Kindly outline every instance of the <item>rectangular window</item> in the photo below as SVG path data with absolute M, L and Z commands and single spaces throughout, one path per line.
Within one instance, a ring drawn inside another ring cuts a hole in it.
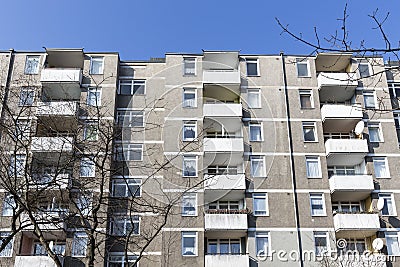
M 185 193 L 182 197 L 182 216 L 197 216 L 197 197 L 196 193 Z
M 117 124 L 123 127 L 144 127 L 144 111 L 140 110 L 119 110 L 121 111 L 117 111 Z
M 39 70 L 39 66 L 40 56 L 28 56 L 26 57 L 25 70 L 25 74 L 38 74 Z
M 303 122 L 302 124 L 303 130 L 303 134 L 304 142 L 315 142 L 317 141 L 316 132 L 315 122 Z
M 110 252 L 108 258 L 108 263 L 107 267 L 138 267 L 137 261 L 138 257 L 135 255 L 129 255 L 128 253 L 128 257 L 127 261 L 125 258 L 125 254 L 124 252 L 120 252 L 114 253 L 116 252 Z M 126 265 L 126 262 L 128 262 L 128 265 Z
M 299 90 L 300 103 L 300 107 L 303 109 L 313 108 L 312 90 Z
M 297 59 L 296 61 L 297 71 L 298 77 L 310 77 L 309 64 L 307 59 Z
M 322 178 L 320 163 L 320 160 L 318 156 L 307 156 L 306 159 L 306 165 L 307 177 L 310 178 Z
M 390 178 L 390 174 L 387 162 L 387 158 L 383 157 L 373 157 L 373 162 L 375 174 L 376 179 L 377 178 Z
M 247 97 L 248 107 L 251 108 L 261 108 L 261 94 L 260 89 L 248 89 L 247 92 Z
M 76 198 L 75 199 L 75 203 L 78 209 L 82 214 L 83 215 L 88 215 L 91 213 L 92 209 L 92 197 L 89 193 L 88 195 L 81 194 Z
M 265 165 L 264 156 L 252 156 L 250 157 L 251 169 L 251 176 L 254 177 L 265 177 Z
M 183 128 L 183 141 L 194 141 L 197 136 L 197 122 L 195 121 L 184 121 Z
M 17 120 L 16 123 L 16 129 L 15 136 L 17 141 L 25 141 L 29 139 L 30 133 L 30 121 L 28 120 Z
M 87 105 L 90 106 L 101 106 L 101 88 L 97 88 L 93 87 L 92 88 L 88 88 L 87 93 Z
M 256 255 L 259 256 L 269 256 L 270 254 L 270 253 L 269 232 L 256 232 L 255 236 L 256 244 Z
M 116 147 L 116 160 L 119 161 L 143 161 L 143 144 L 118 144 Z
M 10 176 L 16 176 L 20 177 L 24 176 L 25 172 L 25 169 L 26 155 L 22 154 L 17 154 L 15 155 L 11 155 L 10 160 Z
M 185 256 L 197 256 L 197 232 L 182 232 L 182 255 Z
M 19 106 L 32 106 L 34 102 L 35 96 L 35 90 L 31 88 L 27 87 L 22 87 L 20 92 L 19 101 Z
M 250 122 L 249 126 L 250 134 L 250 141 L 263 141 L 262 127 L 262 123 L 258 122 Z
M 16 209 L 16 204 L 14 198 L 11 194 L 6 194 L 3 201 L 2 214 L 2 216 L 13 216 L 14 212 L 15 207 Z
M 208 204 L 208 209 L 211 210 L 239 210 L 239 209 L 243 208 L 243 204 L 241 202 L 237 201 L 217 201 Z
M 104 62 L 104 57 L 91 57 L 90 66 L 90 74 L 103 74 Z
M 197 93 L 196 89 L 192 88 L 184 88 L 183 91 L 183 107 L 186 108 L 192 108 L 197 107 Z
M 370 142 L 382 142 L 383 140 L 382 132 L 381 130 L 380 123 L 368 123 L 368 127 L 369 137 Z
M 85 257 L 87 248 L 88 238 L 85 232 L 76 232 L 74 235 L 72 246 L 72 256 L 75 257 Z
M 315 254 L 316 253 L 317 256 L 323 256 L 325 252 L 327 252 L 329 247 L 328 234 L 327 232 L 314 232 Z
M 386 245 L 387 249 L 388 255 L 400 255 L 400 248 L 399 243 L 398 232 L 385 232 Z
M 251 58 L 247 58 L 246 60 L 247 76 L 257 76 L 259 75 L 258 60 L 259 59 Z
M 397 113 L 393 113 L 395 124 L 397 135 L 398 142 L 400 145 L 400 113 L 399 113 L 395 112 Z M 399 97 L 400 99 L 400 94 Z
M 241 253 L 241 248 L 240 239 L 208 239 L 207 242 L 208 243 L 207 250 L 207 254 L 210 255 L 216 255 L 220 254 L 225 255 L 237 255 Z
M 197 157 L 195 156 L 183 156 L 183 176 L 186 177 L 197 177 Z
M 125 79 L 119 81 L 119 87 L 118 94 L 121 95 L 131 95 L 129 96 L 136 95 L 144 95 L 145 93 L 146 81 L 144 80 Z
M 115 197 L 140 197 L 141 195 L 141 188 L 142 180 L 140 179 L 132 179 L 114 178 L 112 181 L 112 195 Z
M 268 216 L 268 204 L 267 193 L 253 193 L 253 212 L 254 216 Z
M 110 234 L 116 236 L 122 236 L 139 235 L 140 231 L 140 217 L 137 215 L 135 215 L 130 217 L 128 216 L 113 216 L 111 220 L 110 230 Z
M 395 206 L 394 197 L 393 199 L 393 194 L 389 193 L 379 193 L 378 195 L 379 199 L 382 199 L 383 203 L 384 203 L 383 208 L 381 211 L 381 215 L 384 216 L 397 216 L 397 212 Z
M 97 141 L 98 137 L 98 127 L 97 122 L 86 122 L 84 126 L 84 137 L 83 135 L 84 140 L 89 141 Z
M 326 211 L 325 207 L 324 194 L 322 193 L 310 193 L 310 200 L 311 212 L 311 216 L 326 216 Z
M 80 164 L 80 176 L 83 177 L 94 177 L 95 175 L 95 163 L 92 158 L 86 157 L 84 158 L 82 158 Z
M 184 60 L 184 75 L 188 75 L 192 76 L 196 75 L 196 58 L 194 57 L 185 57 Z
M 375 108 L 376 106 L 375 96 L 375 92 L 373 91 L 363 91 L 364 103 L 365 108 Z
M 370 76 L 369 63 L 359 63 L 358 67 L 360 75 L 361 78 L 365 78 Z

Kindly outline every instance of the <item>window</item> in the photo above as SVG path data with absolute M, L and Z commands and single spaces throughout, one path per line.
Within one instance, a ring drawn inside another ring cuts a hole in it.
M 13 216 L 14 210 L 16 208 L 16 204 L 14 198 L 11 194 L 6 194 L 4 199 L 3 201 L 2 216 Z
M 207 254 L 210 255 L 220 254 L 227 255 L 227 254 L 236 255 L 241 253 L 241 248 L 240 239 L 208 239 L 207 242 L 208 243 L 207 248 Z
M 227 211 L 230 210 L 235 211 L 233 210 L 238 210 L 243 207 L 242 201 L 234 201 L 230 200 L 232 201 L 219 201 L 213 202 L 208 204 L 208 209 L 211 210 L 223 210 Z
M 142 180 L 140 179 L 125 179 L 119 178 L 115 179 L 115 177 L 112 181 L 112 195 L 115 197 L 140 197 L 141 195 L 141 188 Z
M 118 144 L 116 147 L 116 160 L 119 161 L 143 161 L 143 144 Z
M 328 166 L 328 176 L 330 177 L 334 175 L 347 176 L 352 176 L 356 175 L 356 167 L 358 166 Z M 361 174 L 359 170 L 357 174 Z
M 247 58 L 246 60 L 247 76 L 257 76 L 259 75 L 258 64 L 258 59 Z
M 297 71 L 298 77 L 310 77 L 310 74 L 308 60 L 306 59 L 297 59 L 296 61 Z
M 332 202 L 332 210 L 333 212 L 350 213 L 358 213 L 362 211 L 364 211 L 365 202 L 357 201 L 359 202 L 345 202 L 342 201 L 338 202 Z
M 92 205 L 92 196 L 89 194 L 86 195 L 82 194 L 75 199 L 75 203 L 80 212 L 84 215 L 88 215 L 91 213 Z
M 397 138 L 400 145 L 400 113 L 393 113 L 395 124 L 397 134 Z M 399 97 L 400 99 L 400 94 Z
M 310 198 L 311 212 L 311 216 L 326 216 L 325 204 L 324 197 L 323 193 L 310 193 Z
M 182 232 L 182 255 L 185 256 L 196 256 L 197 254 L 197 232 Z
M 92 158 L 86 157 L 84 158 L 82 158 L 80 164 L 80 176 L 83 177 L 94 177 L 95 175 L 95 163 Z
M 398 232 L 385 232 L 385 236 L 386 242 L 387 251 L 388 255 L 400 255 L 400 249 L 399 245 Z
M 260 89 L 248 89 L 247 91 L 247 95 L 248 107 L 251 108 L 261 108 L 261 98 Z
M 329 248 L 328 233 L 326 232 L 314 232 L 314 236 L 315 250 L 316 256 L 323 256 L 325 252 L 327 252 Z
M 262 127 L 262 123 L 256 122 L 250 122 L 249 128 L 250 132 L 250 141 L 263 141 Z
M 195 156 L 183 156 L 183 176 L 186 177 L 196 177 L 197 175 L 197 157 Z
M 84 140 L 89 141 L 96 141 L 98 138 L 98 126 L 96 122 L 86 122 L 84 130 Z
M 370 75 L 369 67 L 369 63 L 359 63 L 358 67 L 361 79 L 362 78 L 369 77 Z
M 139 235 L 140 229 L 140 219 L 138 215 L 135 215 L 131 217 L 127 216 L 114 216 L 111 220 L 110 231 L 112 232 L 109 234 L 116 236 L 138 235 Z
M 265 177 L 265 166 L 264 157 L 262 156 L 252 156 L 250 157 L 251 167 L 251 176 L 254 177 Z
M 363 94 L 364 100 L 364 104 L 365 108 L 375 108 L 376 106 L 375 95 L 374 91 L 364 91 Z
M 256 244 L 256 255 L 259 256 L 269 256 L 270 254 L 270 253 L 269 232 L 256 232 L 255 236 Z
M 184 60 L 184 75 L 188 75 L 193 76 L 191 75 L 196 75 L 196 58 L 192 57 L 185 57 Z
M 51 241 L 53 242 L 53 246 L 51 248 L 52 252 L 59 256 L 64 256 L 65 254 L 66 243 L 62 241 Z M 34 243 L 34 250 L 33 252 L 35 256 L 47 256 L 48 254 L 44 246 L 38 241 Z
M 313 122 L 303 122 L 302 124 L 303 130 L 303 134 L 304 142 L 315 142 L 317 141 L 315 127 L 315 123 Z
M 268 216 L 268 204 L 267 193 L 253 193 L 253 212 L 254 216 Z
M 10 257 L 12 256 L 13 248 L 13 238 L 5 247 L 0 253 L 0 257 Z M 6 238 L 12 233 L 7 232 L 0 232 L 0 246 L 4 241 L 2 240 Z
M 85 257 L 87 248 L 88 238 L 85 232 L 76 232 L 74 235 L 72 246 L 72 256 L 77 257 Z
M 393 197 L 393 194 L 389 193 L 378 193 L 379 199 L 382 199 L 384 203 L 383 209 L 381 211 L 381 215 L 384 216 L 396 216 L 397 214 Z
M 144 95 L 145 93 L 145 89 L 146 81 L 144 80 L 135 80 L 129 79 L 131 80 L 120 80 L 119 83 L 119 87 L 118 94 L 121 95 Z
M 347 251 L 358 252 L 360 256 L 366 249 L 366 244 L 365 239 L 349 239 L 347 238 L 345 239 L 346 243 L 347 243 L 345 248 L 341 248 L 339 251 L 342 253 L 349 252 Z
M 101 106 L 101 89 L 99 88 L 88 88 L 87 95 L 87 105 L 92 106 Z
M 113 253 L 109 253 L 108 260 L 108 267 L 138 267 L 138 265 L 137 263 L 133 264 L 135 262 L 136 262 L 138 257 L 135 255 L 129 255 L 128 253 L 128 259 L 126 260 L 125 257 L 125 253 L 123 252 L 117 252 L 119 253 L 111 252 Z M 126 265 L 126 261 L 129 263 Z
M 299 91 L 300 101 L 300 106 L 302 109 L 313 108 L 312 90 L 301 90 Z
M 103 74 L 103 70 L 104 58 L 102 57 L 91 57 L 90 66 L 90 74 Z
M 320 160 L 318 156 L 307 156 L 306 159 L 306 167 L 307 177 L 310 178 L 322 178 L 320 163 Z
M 30 133 L 30 122 L 27 120 L 17 120 L 16 123 L 16 129 L 15 136 L 17 141 L 24 141 L 29 139 Z
M 373 157 L 373 162 L 375 173 L 375 177 L 378 178 L 390 178 L 390 174 L 387 162 L 387 159 L 384 157 Z
M 190 108 L 197 107 L 197 93 L 196 89 L 192 88 L 184 88 L 183 91 L 183 107 L 186 108 Z
M 197 197 L 196 193 L 187 193 L 182 196 L 182 216 L 197 216 Z
M 207 167 L 207 174 L 212 175 L 236 175 L 238 174 L 238 170 L 237 166 L 211 165 Z
M 383 140 L 382 131 L 381 133 L 380 123 L 368 123 L 368 127 L 369 137 L 370 142 L 382 142 Z
M 25 74 L 38 74 L 39 70 L 39 66 L 40 56 L 27 56 L 26 59 L 25 70 Z
M 140 110 L 127 110 L 121 111 L 117 111 L 117 121 L 118 125 L 125 127 L 144 127 L 144 112 Z
M 19 106 L 32 106 L 34 101 L 35 95 L 35 90 L 31 88 L 26 87 L 22 87 L 20 92 L 19 101 Z
M 194 141 L 197 136 L 197 122 L 195 121 L 184 121 L 183 128 L 183 141 Z
M 22 154 L 17 154 L 15 155 L 11 155 L 10 160 L 10 176 L 18 176 L 20 177 L 24 175 L 25 171 L 25 166 L 26 156 Z

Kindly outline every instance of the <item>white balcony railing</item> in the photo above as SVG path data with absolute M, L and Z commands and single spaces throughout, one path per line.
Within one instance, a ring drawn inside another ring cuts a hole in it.
M 367 140 L 363 139 L 327 139 L 329 140 L 325 141 L 326 152 L 328 155 L 334 153 L 367 153 L 368 151 L 368 147 Z
M 203 116 L 208 117 L 242 117 L 242 104 L 226 103 L 207 103 L 203 105 Z
M 72 69 L 52 68 L 46 68 L 42 70 L 41 75 L 40 81 L 43 83 L 74 83 L 81 84 L 82 80 L 82 70 L 78 69 Z
M 204 178 L 205 180 L 204 185 L 205 189 L 216 190 L 240 190 L 238 189 L 245 190 L 246 188 L 245 179 L 245 175 L 243 174 L 231 175 L 213 175 L 209 174 L 211 175 L 205 175 Z
M 233 71 L 227 70 L 204 70 L 203 73 L 203 81 L 204 83 L 213 84 L 240 84 L 241 79 L 240 78 L 240 72 L 237 70 L 231 70 Z
M 71 152 L 73 148 L 73 137 L 65 136 L 67 137 L 34 137 L 32 138 L 31 147 L 31 151 L 34 152 Z
M 340 191 L 366 191 L 370 192 L 374 190 L 374 186 L 373 179 L 371 175 L 335 175 L 329 178 L 330 190 L 331 192 Z
M 214 267 L 229 266 L 248 267 L 249 265 L 249 256 L 247 255 L 234 255 L 223 254 L 219 255 L 205 255 L 205 267 Z
M 323 122 L 324 121 L 328 119 L 354 119 L 361 120 L 363 117 L 362 109 L 361 105 L 357 104 L 351 105 L 340 105 L 328 104 L 324 104 L 321 109 L 321 114 Z
M 39 116 L 74 116 L 76 115 L 78 110 L 78 106 L 77 102 L 71 101 L 62 101 L 58 102 L 38 102 L 36 113 Z
M 208 230 L 247 230 L 248 226 L 247 221 L 247 214 L 205 214 L 205 229 Z
M 64 217 L 67 212 L 66 210 L 61 210 L 57 211 L 49 211 L 37 212 L 33 214 L 35 218 L 36 222 L 38 226 L 41 230 L 56 231 L 61 231 L 65 230 L 66 223 L 64 221 Z M 24 213 L 21 217 L 21 224 L 24 228 L 24 230 L 33 230 L 35 226 L 32 224 L 30 219 L 28 215 Z
M 204 138 L 203 140 L 204 144 L 203 149 L 204 147 L 204 152 L 243 152 L 244 150 L 243 138 Z
M 336 214 L 333 216 L 334 224 L 334 228 L 336 232 L 351 232 L 352 237 L 364 236 L 362 237 L 370 236 L 380 229 L 380 223 L 378 214 L 372 213 L 370 214 Z
M 318 83 L 318 87 L 320 88 L 325 86 L 329 87 L 336 86 L 342 86 L 353 87 L 355 88 L 358 84 L 356 75 L 353 73 L 336 73 L 320 72 L 317 77 Z
M 34 255 L 36 256 L 16 256 L 15 259 L 14 267 L 35 267 L 33 266 L 42 267 L 55 267 L 57 266 L 55 262 L 48 256 L 38 256 Z M 62 259 L 61 257 L 61 262 L 63 262 Z
M 34 173 L 36 174 L 32 174 L 32 186 L 35 187 L 41 187 L 48 188 L 53 187 L 57 189 L 62 188 L 67 188 L 70 182 L 70 174 L 66 173 L 61 173 L 57 175 L 53 174 L 42 174 Z

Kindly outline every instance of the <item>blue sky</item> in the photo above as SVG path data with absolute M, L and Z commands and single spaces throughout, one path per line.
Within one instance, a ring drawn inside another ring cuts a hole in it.
M 282 50 L 289 54 L 300 54 L 309 53 L 311 49 L 287 36 L 282 34 L 274 18 L 277 17 L 295 32 L 302 32 L 306 38 L 313 38 L 313 27 L 317 26 L 321 38 L 332 33 L 341 26 L 337 18 L 342 16 L 344 5 L 348 1 L 348 27 L 351 39 L 355 44 L 365 39 L 367 46 L 376 47 L 384 46 L 378 31 L 371 28 L 375 26 L 368 16 L 378 7 L 381 17 L 391 10 L 391 14 L 385 26 L 388 35 L 397 46 L 400 39 L 400 0 L 373 1 L 369 0 L 355 0 L 351 1 L 337 0 L 326 1 L 322 0 L 285 1 L 251 0 L 246 1 L 232 0 L 204 0 L 200 1 L 182 0 L 116 0 L 112 1 L 76 0 L 36 0 L 2 1 L 0 21 L 2 26 L 0 49 L 5 50 L 9 49 L 42 51 L 42 47 L 56 48 L 60 47 L 71 48 L 83 47 L 87 51 L 119 51 L 122 59 L 147 59 L 151 57 L 161 57 L 167 52 L 201 52 L 201 49 L 212 50 L 239 50 L 243 53 L 275 54 Z

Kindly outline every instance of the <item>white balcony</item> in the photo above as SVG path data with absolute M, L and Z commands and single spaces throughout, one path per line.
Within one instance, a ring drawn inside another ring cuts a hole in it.
M 229 266 L 248 267 L 249 265 L 249 256 L 247 255 L 225 255 L 221 254 L 223 255 L 205 255 L 205 267 L 216 267 Z
M 207 103 L 203 105 L 203 116 L 206 117 L 236 117 L 241 118 L 242 116 L 242 105 L 240 104 L 228 103 Z
M 40 188 L 53 189 L 57 190 L 59 189 L 63 189 L 67 188 L 70 183 L 70 174 L 66 173 L 61 173 L 57 175 L 53 174 L 33 174 L 32 176 L 32 180 L 31 187 L 36 188 Z
M 328 139 L 325 143 L 326 152 L 327 158 L 327 162 L 329 166 L 337 165 L 352 166 L 357 165 L 362 162 L 365 156 L 368 152 L 368 147 L 367 140 L 361 139 Z
M 52 101 L 54 102 L 38 102 L 36 113 L 37 116 L 77 116 L 78 106 L 77 102 L 71 101 L 64 101 L 56 102 Z
M 16 256 L 14 266 L 17 267 L 55 267 L 57 266 L 55 262 L 48 256 Z M 62 258 L 60 258 L 61 262 L 62 263 L 63 263 Z
M 356 87 L 358 86 L 357 77 L 355 73 L 337 72 L 320 72 L 317 77 L 318 81 L 318 87 L 320 91 L 320 98 L 321 102 L 326 101 L 337 101 L 339 102 L 351 99 L 355 92 Z
M 350 175 L 346 176 L 340 175 L 335 175 L 331 177 L 330 176 L 329 181 L 330 189 L 333 201 L 358 201 L 364 199 L 369 196 L 370 193 L 374 190 L 374 186 L 373 179 L 371 175 Z
M 220 85 L 226 84 L 230 84 L 234 85 L 235 84 L 239 85 L 241 81 L 240 76 L 240 72 L 237 70 L 204 70 L 203 73 L 203 83 L 208 84 L 222 84 Z
M 63 220 L 64 215 L 66 211 L 49 211 L 45 212 L 38 212 L 33 214 L 37 223 L 38 227 L 42 230 L 47 231 L 53 231 L 57 232 L 65 230 L 66 224 Z M 30 218 L 27 214 L 23 214 L 21 217 L 21 225 L 25 228 L 22 230 L 26 231 L 30 231 L 34 230 L 34 226 L 31 222 Z
M 352 131 L 358 122 L 363 118 L 363 114 L 361 105 L 357 104 L 351 105 L 342 105 L 324 104 L 321 109 L 321 116 L 324 123 L 324 131 L 329 132 L 333 132 L 337 131 L 344 132 L 348 132 Z
M 204 147 L 204 152 L 222 152 L 235 153 L 240 152 L 238 153 L 243 153 L 244 149 L 243 139 L 241 138 L 204 138 L 203 140 L 204 144 L 203 149 Z
M 31 149 L 32 152 L 72 152 L 73 148 L 73 137 L 69 137 L 67 136 L 65 137 L 34 137 L 32 138 Z
M 43 86 L 44 91 L 45 95 L 51 99 L 79 99 L 80 93 L 80 88 L 82 81 L 82 69 L 66 68 L 46 68 L 42 70 L 40 80 Z
M 334 228 L 337 233 L 336 237 L 340 236 L 341 237 L 345 237 L 348 235 L 354 238 L 368 237 L 376 233 L 380 228 L 380 223 L 378 214 L 336 214 L 333 216 L 334 224 Z
M 238 174 L 236 175 L 205 175 L 204 178 L 205 179 L 204 186 L 206 190 L 246 190 L 245 175 L 243 174 Z
M 247 214 L 205 214 L 205 229 L 208 230 L 241 230 L 246 231 L 248 227 L 247 220 Z

